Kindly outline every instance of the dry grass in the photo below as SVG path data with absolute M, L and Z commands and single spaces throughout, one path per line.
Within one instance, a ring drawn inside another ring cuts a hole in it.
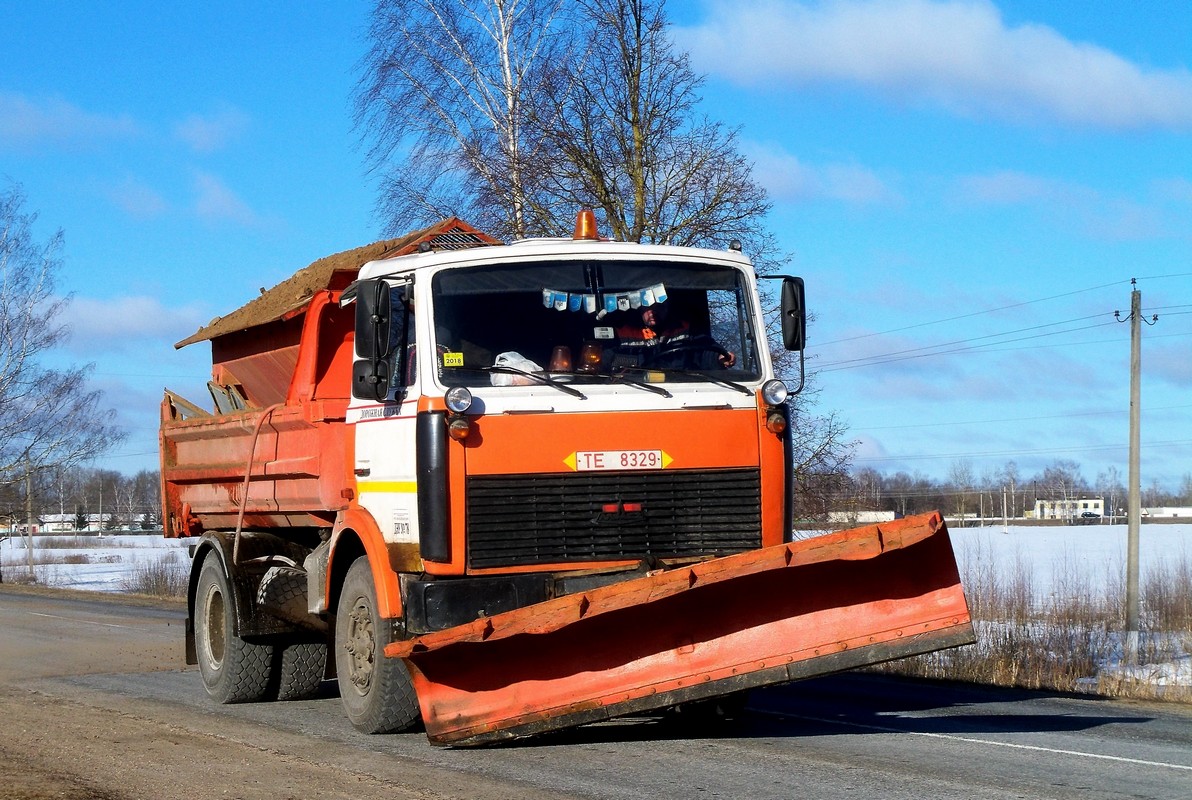
M 84 535 L 37 535 L 33 537 L 34 550 L 50 550 L 75 549 L 79 550 L 98 549 L 129 548 L 136 547 L 135 543 L 119 540 L 113 537 L 118 533 L 110 531 L 101 536 L 95 533 Z M 25 540 L 19 539 L 18 547 L 23 549 Z
M 85 553 L 62 553 L 44 552 L 35 548 L 33 552 L 33 567 L 39 567 L 57 565 L 77 565 L 95 563 L 115 563 L 121 560 L 120 555 L 104 555 Z M 13 559 L 6 557 L 3 563 L 4 570 L 15 570 L 28 569 L 28 562 L 26 553 L 22 551 L 17 558 Z
M 1008 574 L 999 571 L 988 553 L 979 553 L 965 569 L 963 579 L 978 638 L 975 645 L 891 662 L 875 669 L 913 676 L 1036 689 L 1093 692 L 1119 697 L 1172 699 L 1192 702 L 1192 687 L 1163 685 L 1160 666 L 1191 657 L 1192 651 L 1192 564 L 1186 556 L 1145 573 L 1140 583 L 1141 607 L 1138 665 L 1156 665 L 1150 670 L 1123 670 L 1124 588 L 1121 576 L 1107 575 L 1092 579 L 1066 558 L 1054 566 L 1051 595 L 1042 597 L 1035 589 L 1033 572 L 1020 556 Z
M 39 585 L 49 587 L 61 585 L 61 568 L 71 565 L 120 563 L 130 556 L 126 552 L 136 544 L 93 535 L 89 536 L 34 536 L 33 571 L 29 569 L 28 554 L 24 547 L 24 540 L 14 539 L 3 546 L 3 582 L 11 584 Z M 120 592 L 166 598 L 185 596 L 188 570 L 177 551 L 165 551 L 154 560 L 137 562 L 119 585 Z M 60 552 L 65 550 L 82 550 L 87 552 Z
M 178 552 L 169 552 L 152 561 L 143 561 L 138 564 L 127 578 L 122 581 L 121 588 L 125 593 L 147 595 L 157 597 L 184 597 L 187 590 L 189 570 L 185 564 L 181 564 Z

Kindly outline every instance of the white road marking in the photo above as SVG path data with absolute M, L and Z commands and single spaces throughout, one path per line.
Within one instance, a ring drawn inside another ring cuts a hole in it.
M 823 723 L 827 723 L 885 732 L 895 733 L 1001 747 L 1005 748 L 1073 756 L 1145 766 L 1161 767 L 1184 771 L 1192 771 L 1192 765 L 1185 765 L 1069 750 L 974 738 L 948 734 L 915 731 L 857 722 L 808 716 L 780 712 L 758 711 L 773 716 L 791 718 Z
M 86 624 L 104 627 L 130 629 L 138 629 L 138 626 L 133 626 L 99 622 L 84 620 L 72 617 L 35 612 L 27 612 L 29 615 L 64 620 L 82 624 Z

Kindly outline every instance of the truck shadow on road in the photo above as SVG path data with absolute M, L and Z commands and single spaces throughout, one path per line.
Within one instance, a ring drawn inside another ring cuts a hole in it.
M 512 746 L 544 746 L 668 740 L 787 738 L 899 733 L 946 736 L 1079 732 L 1108 725 L 1141 724 L 1153 720 L 1137 709 L 1102 708 L 1108 701 L 1098 697 L 912 680 L 869 674 L 845 674 L 752 691 L 743 712 L 731 718 L 694 720 L 668 713 L 624 718 L 513 742 Z

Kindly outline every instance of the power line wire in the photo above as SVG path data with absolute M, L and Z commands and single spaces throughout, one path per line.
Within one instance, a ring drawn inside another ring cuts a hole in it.
M 1002 337 L 1021 331 L 1034 330 L 1041 328 L 1091 318 L 1085 317 L 1057 323 L 1053 323 L 996 334 L 900 351 L 854 359 L 833 362 L 820 366 L 820 371 L 827 372 L 881 365 L 920 358 L 969 352 L 1015 342 L 1026 341 L 1113 325 L 1116 321 L 1112 320 L 1108 322 L 1005 340 L 986 344 L 962 347 L 934 352 L 920 352 L 922 351 L 979 341 L 983 339 Z
M 886 426 L 866 426 L 863 431 L 923 428 L 968 425 L 983 425 L 1000 423 L 1036 421 L 1056 419 L 1068 419 L 1074 417 L 1120 415 L 1128 413 L 1127 409 L 1116 410 L 1096 411 L 1051 415 L 1024 417 L 981 420 L 923 423 L 908 425 Z M 1179 405 L 1148 408 L 1147 412 L 1192 408 L 1192 404 Z
M 1128 445 L 1122 444 L 1040 448 L 1034 449 L 1018 449 L 968 453 L 921 454 L 862 457 L 855 457 L 854 462 L 913 461 L 925 461 L 949 459 L 972 459 L 985 458 L 1060 453 L 1109 451 L 1125 449 Z M 1143 447 L 1167 447 L 1192 445 L 1192 439 L 1160 441 L 1143 443 Z
M 1177 273 L 1161 275 L 1139 277 L 1135 280 L 1157 280 L 1162 279 L 1192 276 L 1192 272 L 1185 272 L 1183 273 Z
M 1077 290 L 1034 300 L 1024 301 L 1004 306 L 969 313 L 952 317 L 932 320 L 891 330 L 870 333 L 819 343 L 821 347 L 868 338 L 896 333 L 928 326 L 961 320 L 1049 301 L 1119 285 L 1127 282 L 1120 280 L 1109 283 Z

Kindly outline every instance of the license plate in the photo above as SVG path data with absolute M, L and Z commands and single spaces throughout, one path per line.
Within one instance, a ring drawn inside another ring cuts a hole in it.
M 673 460 L 663 450 L 613 450 L 611 451 L 578 451 L 568 456 L 565 461 L 570 468 L 576 471 L 657 470 L 666 468 Z

